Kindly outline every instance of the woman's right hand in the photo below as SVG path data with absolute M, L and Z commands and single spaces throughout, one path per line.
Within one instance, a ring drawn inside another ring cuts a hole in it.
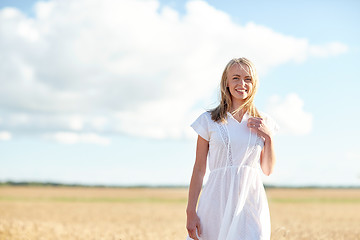
M 187 213 L 187 223 L 186 227 L 189 235 L 192 239 L 197 240 L 199 240 L 198 236 L 201 236 L 201 231 L 200 220 L 195 210 Z

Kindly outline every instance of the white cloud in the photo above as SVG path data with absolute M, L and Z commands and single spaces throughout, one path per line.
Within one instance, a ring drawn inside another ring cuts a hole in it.
M 103 130 L 106 125 L 108 121 L 105 117 L 93 117 L 95 118 L 91 119 L 91 123 L 93 128 L 97 130 Z
M 17 113 L 9 115 L 9 121 L 11 125 L 23 125 L 28 123 L 30 119 L 30 116 L 28 114 L 22 113 Z
M 93 1 L 83 0 L 73 1 L 52 0 L 44 2 L 38 2 L 35 7 L 35 18 L 30 18 L 14 8 L 3 8 L 0 12 L 0 52 L 0 106 L 8 111 L 0 113 L 5 127 L 12 131 L 28 130 L 41 132 L 76 131 L 82 130 L 98 133 L 103 130 L 157 138 L 176 138 L 188 136 L 188 121 L 198 110 L 195 106 L 211 96 L 216 89 L 224 66 L 233 57 L 246 56 L 253 60 L 260 72 L 288 62 L 301 62 L 312 56 L 321 57 L 340 54 L 347 51 L 347 47 L 340 43 L 328 43 L 324 45 L 311 45 L 306 38 L 301 39 L 278 33 L 271 29 L 251 22 L 243 25 L 234 22 L 228 14 L 218 10 L 203 1 L 190 1 L 186 3 L 186 13 L 181 16 L 177 11 L 154 0 L 116 0 Z M 15 123 L 10 120 L 14 115 L 27 117 L 17 119 Z
M 2 140 L 7 141 L 5 140 L 10 140 L 12 138 L 12 134 L 10 132 L 6 131 L 0 131 L 0 141 Z
M 284 134 L 301 135 L 305 135 L 310 133 L 312 128 L 312 122 L 313 118 L 311 113 L 305 112 L 303 108 L 304 106 L 304 102 L 296 93 L 292 93 L 287 95 L 283 98 L 277 95 L 272 96 L 269 101 L 267 108 L 268 113 L 275 119 L 280 127 L 279 132 Z
M 75 130 L 82 130 L 83 128 L 84 123 L 82 117 L 78 116 L 74 116 L 73 118 L 72 116 L 69 122 L 69 125 L 70 129 Z
M 311 46 L 310 49 L 310 54 L 314 56 L 321 57 L 326 57 L 340 54 L 344 53 L 348 51 L 348 47 L 345 45 L 341 43 L 337 42 L 332 42 L 334 43 L 330 43 L 320 46 Z
M 160 139 L 165 138 L 185 138 L 195 136 L 192 131 L 191 133 L 183 130 L 188 128 L 189 123 L 187 119 L 194 119 L 201 113 L 198 111 L 188 111 L 191 107 L 191 103 L 185 99 L 181 100 L 165 101 L 154 101 L 145 103 L 140 107 L 131 111 L 126 112 L 122 111 L 117 114 L 120 123 L 117 127 L 117 130 L 131 135 L 140 136 L 151 137 Z M 188 113 L 182 115 L 181 113 Z
M 360 160 L 360 153 L 354 152 L 347 152 L 345 155 L 346 159 L 351 160 L 356 160 L 358 163 Z
M 47 139 L 49 139 L 54 140 L 60 143 L 66 144 L 87 143 L 103 145 L 107 145 L 110 144 L 110 140 L 108 138 L 102 137 L 96 134 L 92 133 L 85 133 L 65 132 L 57 132 L 53 134 L 46 134 L 43 136 Z

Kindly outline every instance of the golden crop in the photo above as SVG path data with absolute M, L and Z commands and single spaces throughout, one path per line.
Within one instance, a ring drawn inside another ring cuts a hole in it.
M 42 240 L 53 240 L 57 239 L 82 240 L 155 240 L 159 239 L 184 240 L 186 236 L 186 213 L 187 189 L 167 189 L 145 188 L 133 189 L 111 188 L 49 187 L 14 187 L 2 186 L 0 190 L 0 240 Z M 269 200 L 272 223 L 272 240 L 326 240 L 360 240 L 360 190 L 356 189 L 266 189 Z

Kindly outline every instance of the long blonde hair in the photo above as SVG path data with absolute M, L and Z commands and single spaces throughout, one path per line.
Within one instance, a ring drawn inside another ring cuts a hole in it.
M 237 109 L 232 112 L 233 115 L 239 112 L 244 109 L 250 115 L 254 117 L 260 117 L 260 114 L 254 105 L 253 101 L 254 101 L 255 94 L 257 90 L 258 84 L 258 78 L 256 70 L 254 64 L 249 60 L 243 57 L 241 58 L 235 58 L 231 60 L 226 66 L 223 72 L 220 84 L 221 96 L 220 104 L 215 108 L 209 111 L 211 114 L 212 120 L 216 122 L 220 122 L 227 123 L 227 113 L 230 109 L 232 105 L 231 94 L 228 87 L 227 88 L 228 82 L 227 76 L 229 70 L 233 65 L 238 64 L 245 64 L 249 68 L 251 76 L 253 88 L 249 96 L 245 100 L 243 104 Z

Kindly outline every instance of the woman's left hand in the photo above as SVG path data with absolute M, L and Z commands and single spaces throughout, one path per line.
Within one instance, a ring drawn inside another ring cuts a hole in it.
M 264 138 L 265 138 L 265 140 L 271 136 L 271 132 L 269 131 L 268 127 L 265 122 L 263 118 L 255 117 L 251 117 L 248 119 L 247 126 L 251 129 L 249 130 L 254 130 L 258 135 Z

